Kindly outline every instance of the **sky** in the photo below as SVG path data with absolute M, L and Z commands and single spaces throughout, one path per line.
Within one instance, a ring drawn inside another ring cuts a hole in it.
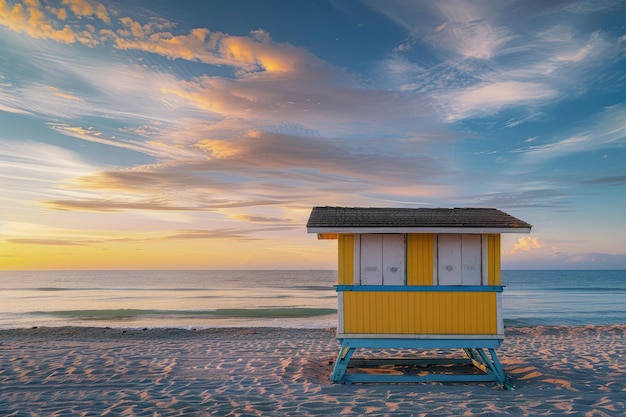
M 503 234 L 502 265 L 503 269 L 626 269 L 626 2 L 609 0 L 523 1 L 216 0 L 151 1 L 39 0 L 0 0 L 0 269 L 336 269 L 336 241 L 319 240 L 304 227 L 313 206 L 400 207 L 494 207 L 534 225 L 531 234 Z

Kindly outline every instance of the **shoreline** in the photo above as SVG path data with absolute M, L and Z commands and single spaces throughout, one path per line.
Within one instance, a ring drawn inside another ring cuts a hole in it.
M 276 333 L 325 333 L 335 334 L 336 327 L 295 327 L 273 326 L 243 326 L 229 325 L 210 327 L 190 327 L 192 328 L 170 326 L 158 327 L 124 327 L 63 325 L 65 326 L 37 326 L 17 328 L 0 328 L 0 342 L 5 338 L 40 336 L 53 337 L 73 337 L 77 336 L 94 337 L 136 336 L 143 338 L 157 337 L 182 336 L 188 337 L 225 334 L 259 335 L 270 336 Z M 568 333 L 574 330 L 581 332 L 595 332 L 602 331 L 614 333 L 615 332 L 626 331 L 626 322 L 621 324 L 595 324 L 573 325 L 566 324 L 552 325 L 516 325 L 504 326 L 505 337 L 526 334 L 535 334 L 533 335 Z
M 131 329 L 91 327 L 46 327 L 0 330 L 0 407 L 6 416 L 37 415 L 237 416 L 269 415 L 288 416 L 360 415 L 450 415 L 531 416 L 544 414 L 561 415 L 617 416 L 626 413 L 626 324 L 610 325 L 510 327 L 505 329 L 505 341 L 497 351 L 503 366 L 517 388 L 509 392 L 489 383 L 333 384 L 328 379 L 339 348 L 334 328 L 316 329 L 256 327 L 225 327 L 190 330 L 171 328 Z M 441 350 L 417 353 L 442 354 Z M 398 352 L 386 352 L 382 354 L 397 356 Z

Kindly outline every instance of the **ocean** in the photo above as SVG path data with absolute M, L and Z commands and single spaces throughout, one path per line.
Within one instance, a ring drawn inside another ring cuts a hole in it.
M 242 326 L 317 328 L 335 327 L 336 323 L 336 271 L 284 270 L 186 271 L 0 271 L 0 329 L 51 326 L 86 326 L 128 328 L 175 327 L 188 329 L 195 328 Z M 626 270 L 505 270 L 501 272 L 504 286 L 503 311 L 505 326 L 620 324 L 626 323 Z

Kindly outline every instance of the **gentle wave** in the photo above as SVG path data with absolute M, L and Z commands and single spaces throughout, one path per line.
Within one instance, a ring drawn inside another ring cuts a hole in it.
M 585 291 L 586 293 L 605 292 L 609 292 L 614 293 L 616 292 L 621 293 L 626 292 L 626 287 L 622 288 L 616 287 L 589 287 L 584 286 L 575 288 L 567 287 L 553 287 L 543 288 L 529 289 L 527 288 L 523 291 L 528 293 L 537 292 L 577 292 Z
M 269 309 L 219 309 L 214 311 L 214 315 L 224 317 L 282 317 L 286 318 L 309 317 L 333 314 L 337 313 L 337 309 L 323 308 L 273 308 Z
M 183 287 L 153 287 L 149 288 L 143 287 L 39 287 L 35 288 L 25 287 L 18 287 L 10 289 L 13 291 L 40 291 L 44 292 L 49 291 L 103 291 L 130 292 L 134 291 L 149 292 L 160 292 L 164 291 L 173 292 L 210 291 L 218 291 L 221 289 L 198 287 L 191 287 L 187 288 Z
M 539 325 L 535 320 L 529 319 L 509 319 L 505 318 L 504 317 L 503 322 L 505 328 L 512 327 L 530 327 Z
M 336 314 L 337 310 L 328 308 L 265 308 L 261 309 L 226 309 L 204 310 L 163 310 L 141 309 L 117 309 L 83 310 L 40 311 L 30 312 L 31 315 L 71 318 L 90 321 L 107 320 L 131 320 L 143 317 L 153 316 L 154 317 L 203 317 L 208 318 L 212 317 L 227 318 L 294 318 L 311 317 Z
M 300 286 L 295 286 L 291 287 L 291 288 L 299 290 L 314 291 L 333 291 L 334 293 L 334 288 L 326 285 L 304 285 Z

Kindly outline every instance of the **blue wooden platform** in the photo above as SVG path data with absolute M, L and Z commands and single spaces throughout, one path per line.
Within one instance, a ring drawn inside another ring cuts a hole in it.
M 430 382 L 434 381 L 447 382 L 492 382 L 507 388 L 506 375 L 498 358 L 495 350 L 502 343 L 502 339 L 430 339 L 378 338 L 338 338 L 341 346 L 330 380 L 336 383 L 365 383 Z M 368 359 L 351 359 L 357 348 L 364 349 L 443 349 L 460 348 L 464 354 L 464 358 L 422 358 L 418 359 L 402 358 Z M 400 367 L 405 370 L 413 368 L 414 372 L 402 373 L 402 375 L 385 373 L 384 371 Z M 460 372 L 455 373 L 455 366 L 467 368 Z M 436 369 L 445 369 L 444 373 L 431 372 Z M 369 372 L 362 372 L 367 368 Z

